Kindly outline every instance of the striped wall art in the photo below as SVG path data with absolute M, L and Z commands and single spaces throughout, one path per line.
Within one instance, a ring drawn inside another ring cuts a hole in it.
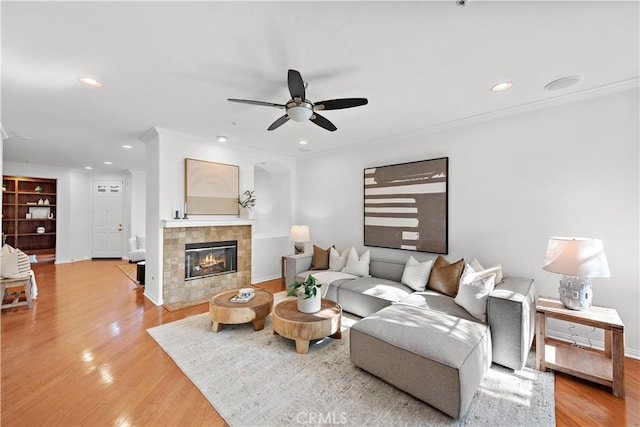
M 448 253 L 448 157 L 364 169 L 364 245 L 369 246 L 390 248 L 444 254 Z

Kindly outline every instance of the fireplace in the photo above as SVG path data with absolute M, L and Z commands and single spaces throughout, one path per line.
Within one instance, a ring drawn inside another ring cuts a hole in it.
M 189 243 L 185 244 L 185 280 L 192 280 L 212 276 L 224 274 L 233 273 L 237 271 L 237 240 L 230 240 L 228 241 L 207 242 L 199 243 Z

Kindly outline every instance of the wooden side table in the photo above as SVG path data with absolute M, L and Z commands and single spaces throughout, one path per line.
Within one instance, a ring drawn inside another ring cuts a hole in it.
M 224 324 L 239 324 L 251 322 L 255 331 L 264 329 L 265 319 L 272 311 L 274 298 L 271 292 L 261 289 L 255 289 L 255 297 L 246 303 L 235 303 L 230 301 L 230 298 L 238 294 L 238 290 L 225 291 L 215 295 L 211 299 L 209 305 L 209 310 L 211 322 L 211 329 L 213 333 L 221 331 Z
M 539 297 L 536 306 L 536 369 L 543 371 L 551 369 L 611 387 L 613 395 L 624 398 L 624 325 L 615 309 L 600 307 L 591 307 L 587 310 L 579 311 L 568 309 L 557 299 L 546 297 Z M 546 337 L 546 324 L 547 318 L 554 318 L 578 324 L 595 327 L 604 330 L 604 351 L 579 347 L 565 341 L 550 338 Z
M 302 313 L 297 310 L 297 298 L 289 298 L 279 303 L 274 307 L 272 321 L 273 334 L 280 335 L 286 338 L 295 340 L 297 353 L 304 354 L 308 352 L 310 340 L 323 338 L 328 336 L 339 339 L 341 338 L 341 318 L 342 310 L 340 305 L 336 302 L 326 299 L 321 299 L 321 310 L 316 313 Z

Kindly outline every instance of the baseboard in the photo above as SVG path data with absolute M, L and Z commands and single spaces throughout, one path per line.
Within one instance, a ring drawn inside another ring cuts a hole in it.
M 279 275 L 270 275 L 272 276 L 268 276 L 252 278 L 252 285 L 277 279 L 279 279 L 282 277 Z

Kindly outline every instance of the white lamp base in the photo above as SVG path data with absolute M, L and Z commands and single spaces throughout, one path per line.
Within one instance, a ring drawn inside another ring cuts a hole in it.
M 563 275 L 560 280 L 559 292 L 561 301 L 565 307 L 574 310 L 584 310 L 591 307 L 592 299 L 592 286 L 590 278 L 574 276 Z

